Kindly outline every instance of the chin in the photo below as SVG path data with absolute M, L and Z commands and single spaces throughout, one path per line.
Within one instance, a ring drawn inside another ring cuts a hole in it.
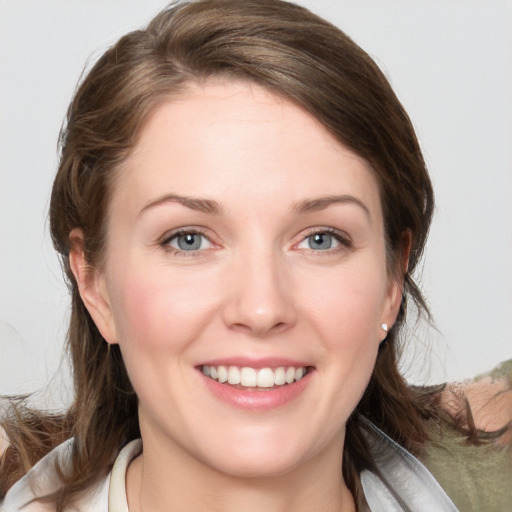
M 293 471 L 312 458 L 320 448 L 305 440 L 291 439 L 289 435 L 283 435 L 282 431 L 287 429 L 281 429 L 280 433 L 274 436 L 269 432 L 264 436 L 255 436 L 251 438 L 246 431 L 243 440 L 234 436 L 217 443 L 213 454 L 211 450 L 206 463 L 220 472 L 233 477 L 254 479 L 259 478 L 271 478 L 285 475 Z
M 295 458 L 290 458 L 276 457 L 276 453 L 272 456 L 259 454 L 258 456 L 235 456 L 232 460 L 216 465 L 216 469 L 220 472 L 234 478 L 255 479 L 260 479 L 273 478 L 286 475 L 294 470 L 300 465 L 300 461 Z

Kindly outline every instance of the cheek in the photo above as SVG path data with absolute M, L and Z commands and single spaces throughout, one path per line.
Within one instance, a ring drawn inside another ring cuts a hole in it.
M 335 345 L 342 349 L 344 345 L 354 345 L 355 349 L 366 342 L 376 341 L 386 298 L 386 276 L 385 269 L 378 265 L 363 262 L 362 264 L 354 265 L 342 270 L 335 269 L 328 274 L 324 275 L 321 281 L 322 286 L 314 285 L 304 287 L 302 292 L 303 298 L 300 302 L 305 306 L 305 314 L 313 315 L 314 319 L 313 324 L 326 331 L 327 338 Z
M 337 399 L 329 398 L 340 407 L 338 412 L 343 415 L 355 407 L 366 387 L 372 373 L 381 339 L 379 330 L 386 299 L 386 269 L 366 262 L 359 266 L 352 267 L 345 272 L 335 272 L 325 278 L 322 292 L 316 288 L 315 293 L 310 293 L 310 302 L 308 307 L 310 324 L 322 341 L 322 345 L 318 347 L 318 354 L 330 370 L 325 374 L 325 389 L 331 389 Z
M 158 409 L 158 404 L 163 402 L 178 403 L 179 399 L 174 392 L 190 385 L 188 380 L 193 354 L 189 347 L 194 347 L 202 334 L 214 308 L 211 298 L 216 295 L 206 292 L 211 289 L 202 279 L 202 286 L 198 279 L 192 277 L 185 280 L 163 269 L 156 267 L 150 270 L 145 266 L 139 272 L 127 270 L 124 276 L 115 280 L 123 286 L 114 286 L 113 309 L 119 344 L 130 380 L 141 401 L 146 404 L 153 404 L 153 410 Z
M 211 315 L 211 311 L 215 308 L 214 301 L 216 294 L 211 292 L 218 285 L 206 276 L 200 276 L 191 272 L 184 276 L 170 271 L 168 269 L 155 267 L 151 269 L 144 267 L 138 272 L 133 269 L 116 278 L 113 288 L 113 311 L 120 345 L 137 345 L 146 349 L 150 347 L 159 348 L 168 350 L 187 343 L 195 338 Z

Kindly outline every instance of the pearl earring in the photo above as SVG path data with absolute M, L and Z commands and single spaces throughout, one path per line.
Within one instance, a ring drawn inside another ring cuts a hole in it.
M 382 323 L 384 324 L 381 324 L 381 327 L 383 331 L 387 333 L 388 331 L 388 325 L 386 323 Z

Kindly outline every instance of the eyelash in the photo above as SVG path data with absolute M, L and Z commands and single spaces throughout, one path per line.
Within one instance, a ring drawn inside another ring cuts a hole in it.
M 312 236 L 319 234 L 327 234 L 333 237 L 342 247 L 333 248 L 333 249 L 320 250 L 316 250 L 310 249 L 311 252 L 319 255 L 323 253 L 327 254 L 344 250 L 345 249 L 353 248 L 353 244 L 352 240 L 348 234 L 342 231 L 333 228 L 327 227 L 314 227 L 306 230 L 306 232 L 300 241 L 299 244 L 303 242 Z
M 181 228 L 165 235 L 159 243 L 159 244 L 165 251 L 170 252 L 174 255 L 179 256 L 184 256 L 184 257 L 197 255 L 204 251 L 204 249 L 185 251 L 186 250 L 181 250 L 171 246 L 170 243 L 174 240 L 182 236 L 189 235 L 198 235 L 203 237 L 213 244 L 210 239 L 205 233 L 204 231 L 199 228 Z
M 295 246 L 305 241 L 310 237 L 319 234 L 327 234 L 333 237 L 342 247 L 338 247 L 321 250 L 308 249 L 310 252 L 316 254 L 331 254 L 353 246 L 351 238 L 345 233 L 336 229 L 327 227 L 317 227 L 307 229 L 306 232 Z M 170 245 L 172 241 L 182 236 L 189 235 L 196 235 L 201 236 L 213 244 L 210 238 L 205 234 L 204 230 L 197 228 L 182 228 L 167 234 L 163 237 L 159 244 L 164 250 L 172 253 L 177 256 L 194 256 L 204 251 L 205 249 L 192 250 L 188 251 L 175 248 Z

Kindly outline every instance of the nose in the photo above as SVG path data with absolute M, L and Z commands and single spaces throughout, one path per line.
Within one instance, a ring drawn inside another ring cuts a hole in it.
M 282 258 L 270 251 L 269 254 L 262 254 L 240 255 L 232 267 L 227 285 L 227 301 L 224 308 L 224 321 L 229 328 L 255 337 L 264 338 L 287 330 L 295 324 L 297 318 L 295 305 L 293 299 L 293 286 L 290 277 L 290 272 Z

